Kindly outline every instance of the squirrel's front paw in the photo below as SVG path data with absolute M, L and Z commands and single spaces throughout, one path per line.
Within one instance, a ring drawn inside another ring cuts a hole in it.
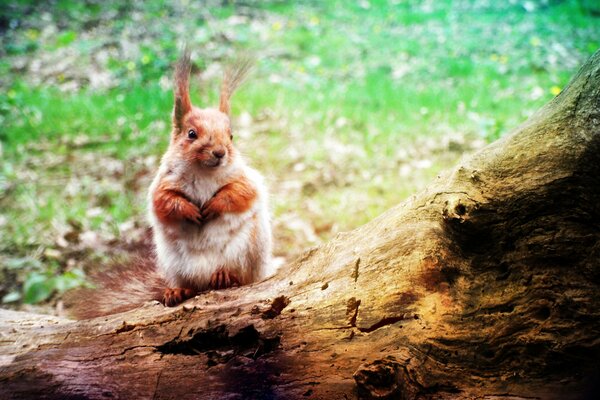
M 197 293 L 195 290 L 187 288 L 166 288 L 164 292 L 162 302 L 165 306 L 169 307 L 173 307 L 177 305 L 190 298 L 194 297 Z
M 224 200 L 214 197 L 204 204 L 204 205 L 200 211 L 201 217 L 203 221 L 209 221 L 216 218 L 221 214 L 224 207 L 222 203 Z
M 204 222 L 202 217 L 201 210 L 195 205 L 189 202 L 186 202 L 183 210 L 182 210 L 184 215 L 187 220 L 193 223 L 200 225 Z
M 214 289 L 223 289 L 235 286 L 239 286 L 240 284 L 239 278 L 235 274 L 231 272 L 226 269 L 220 269 L 212 274 L 210 282 L 210 287 Z

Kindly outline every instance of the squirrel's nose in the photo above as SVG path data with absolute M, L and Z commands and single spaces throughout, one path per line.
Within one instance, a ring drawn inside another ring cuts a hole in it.
M 214 150 L 212 151 L 212 155 L 217 158 L 220 159 L 224 157 L 226 153 L 225 149 L 223 148 L 219 148 L 221 149 Z

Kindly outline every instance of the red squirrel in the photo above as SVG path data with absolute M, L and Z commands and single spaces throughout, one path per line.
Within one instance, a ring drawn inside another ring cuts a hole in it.
M 142 257 L 128 268 L 114 270 L 101 276 L 99 281 L 109 292 L 96 290 L 84 300 L 87 304 L 76 304 L 74 313 L 81 318 L 108 314 L 134 308 L 149 300 L 158 300 L 167 306 L 174 306 L 208 289 L 221 289 L 251 283 L 270 274 L 272 240 L 267 191 L 261 175 L 247 165 L 233 144 L 230 114 L 230 101 L 232 94 L 246 76 L 251 63 L 243 62 L 225 71 L 221 88 L 219 107 L 201 109 L 192 105 L 189 94 L 190 56 L 186 49 L 177 64 L 174 77 L 174 102 L 170 143 L 149 190 L 148 210 L 156 256 L 155 263 Z

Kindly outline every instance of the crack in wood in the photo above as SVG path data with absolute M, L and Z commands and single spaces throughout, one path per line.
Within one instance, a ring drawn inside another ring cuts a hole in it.
M 368 327 L 357 327 L 358 330 L 364 333 L 370 333 L 385 326 L 392 325 L 398 322 L 408 319 L 405 314 L 400 316 L 396 316 L 386 317 L 380 320 L 376 323 Z
M 150 349 L 156 347 L 151 345 L 135 345 L 137 346 L 132 346 L 124 348 L 123 350 L 118 353 L 104 354 L 96 357 L 92 357 L 88 358 L 87 356 L 83 357 L 75 357 L 69 356 L 65 357 L 65 360 L 70 361 L 76 362 L 80 361 L 91 362 L 100 360 L 108 358 L 111 358 L 123 356 L 128 352 L 140 348 L 146 348 Z M 112 345 L 108 347 L 112 347 Z
M 129 325 L 133 326 L 133 329 L 138 328 L 142 329 L 145 328 L 158 326 L 162 326 L 163 324 L 176 323 L 180 317 L 177 313 L 172 313 L 168 317 L 161 320 L 158 320 L 147 323 L 134 323 L 130 324 L 125 321 L 122 321 L 122 325 L 116 330 L 113 330 L 105 333 L 101 333 L 97 335 L 97 337 L 110 336 L 114 336 L 115 333 L 125 325 Z
M 253 325 L 249 325 L 241 329 L 234 335 L 230 336 L 226 325 L 218 325 L 218 326 L 198 332 L 194 333 L 192 337 L 186 340 L 174 339 L 162 345 L 155 347 L 158 352 L 164 354 L 193 356 L 205 354 L 208 358 L 207 365 L 209 367 L 219 364 L 224 364 L 236 356 L 241 356 L 255 360 L 263 355 L 276 350 L 280 342 L 280 335 L 268 337 L 260 333 Z
M 290 304 L 290 299 L 283 295 L 275 298 L 271 303 L 270 308 L 262 312 L 262 319 L 272 319 L 280 315 L 283 309 Z
M 355 262 L 353 272 L 351 276 L 351 278 L 353 278 L 355 283 L 357 282 L 359 275 L 359 269 L 361 260 L 360 257 L 358 257 Z

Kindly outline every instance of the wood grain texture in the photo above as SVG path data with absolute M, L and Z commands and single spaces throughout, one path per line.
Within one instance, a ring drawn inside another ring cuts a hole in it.
M 442 399 L 591 398 L 598 390 L 600 343 L 600 53 L 595 54 L 561 94 L 511 134 L 494 143 L 437 180 L 428 188 L 364 226 L 311 250 L 266 281 L 244 287 L 208 292 L 172 310 L 155 303 L 127 313 L 78 322 L 2 311 L 0 353 L 0 398 L 243 399 L 336 399 L 371 398 Z

